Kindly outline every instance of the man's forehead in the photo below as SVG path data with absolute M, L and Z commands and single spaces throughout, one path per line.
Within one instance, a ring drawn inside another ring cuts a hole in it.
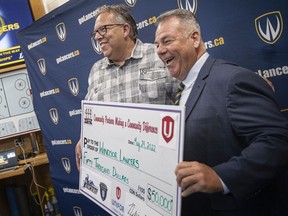
M 113 13 L 103 12 L 105 13 L 101 13 L 97 18 L 95 24 L 95 26 L 99 26 L 107 24 L 109 24 L 112 22 L 110 21 L 115 21 L 115 15 Z

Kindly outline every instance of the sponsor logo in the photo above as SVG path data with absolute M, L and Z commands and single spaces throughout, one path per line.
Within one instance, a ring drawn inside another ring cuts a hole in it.
M 119 200 L 121 197 L 121 188 L 120 187 L 116 187 L 116 198 Z
M 134 7 L 137 1 L 138 0 L 125 0 L 126 4 L 131 7 Z
M 285 66 L 279 67 L 266 69 L 262 70 L 257 70 L 256 74 L 260 75 L 261 76 L 266 78 L 275 77 L 283 75 L 287 75 L 288 73 L 288 67 L 287 65 Z
M 68 158 L 61 158 L 62 163 L 63 167 L 67 174 L 70 174 L 71 170 L 71 166 L 70 159 Z
M 120 215 L 124 215 L 124 209 L 125 209 L 123 205 L 123 204 L 118 201 L 121 197 L 121 189 L 120 187 L 116 187 L 116 191 L 115 189 L 116 195 L 115 193 L 117 200 L 113 199 L 112 198 L 111 203 L 113 207 L 118 214 L 116 215 L 122 216 Z
M 157 17 L 155 16 L 149 18 L 148 19 L 141 21 L 135 25 L 137 25 L 137 28 L 138 30 L 148 26 L 155 23 L 157 21 Z
M 111 201 L 113 208 L 114 206 L 115 211 L 117 211 L 118 215 L 121 216 L 123 215 L 124 211 L 124 206 L 116 200 L 112 199 Z M 120 210 L 120 214 L 119 212 Z
M 92 192 L 92 193 L 97 194 L 98 190 L 98 189 L 95 185 L 93 181 L 89 179 L 89 175 L 87 174 L 84 180 L 83 187 L 87 189 Z
M 101 53 L 102 55 L 102 51 L 99 43 L 98 42 L 95 38 L 91 37 L 91 43 L 93 48 L 96 53 L 100 55 Z
M 42 75 L 46 75 L 46 67 L 45 60 L 46 59 L 42 58 L 37 61 L 38 67 L 40 71 L 42 74 Z
M 84 15 L 80 18 L 78 18 L 79 25 L 81 25 L 87 21 L 88 21 L 93 18 L 94 18 L 97 12 L 97 9 L 89 13 Z
M 78 115 L 81 115 L 82 111 L 81 109 L 76 109 L 78 110 L 73 109 L 72 111 L 69 111 L 69 115 L 70 117 Z
M 173 119 L 169 116 L 167 116 L 162 119 L 162 135 L 164 139 L 167 142 L 165 143 L 169 143 L 172 139 L 174 135 L 174 119 Z
M 56 59 L 56 63 L 59 64 L 67 60 L 71 59 L 80 55 L 80 51 L 78 50 L 76 50 L 74 51 L 59 57 Z
M 100 184 L 100 196 L 103 202 L 104 201 L 106 200 L 108 188 L 107 189 L 106 183 L 105 185 L 102 181 Z
M 49 111 L 50 117 L 53 123 L 56 125 L 58 124 L 59 120 L 58 112 L 56 108 L 51 108 Z
M 79 86 L 78 79 L 76 78 L 72 78 L 68 80 L 68 84 L 70 91 L 72 94 L 72 95 L 77 96 L 79 92 Z
M 92 109 L 90 108 L 86 108 L 84 112 L 84 122 L 85 124 L 89 124 L 92 125 Z
M 179 10 L 180 9 L 185 9 L 190 11 L 194 14 L 196 14 L 197 8 L 197 0 L 177 0 Z
M 81 208 L 77 206 L 73 206 L 73 211 L 75 216 L 83 216 L 82 213 L 82 209 Z
M 60 89 L 58 88 L 54 88 L 56 89 L 52 89 L 47 91 L 42 91 L 40 94 L 41 99 L 43 97 L 45 97 L 51 95 L 57 94 L 60 93 Z
M 205 42 L 204 42 L 206 49 L 209 49 L 224 45 L 225 43 L 224 38 L 222 37 L 218 37 L 220 38 L 215 38 L 215 39 Z
M 70 139 L 65 139 L 63 140 L 51 140 L 51 144 L 54 146 L 55 145 L 63 145 L 72 144 L 72 140 Z
M 256 18 L 255 21 L 255 27 L 258 35 L 263 42 L 270 44 L 274 44 L 280 37 L 282 33 L 283 27 L 283 22 L 281 14 L 279 11 L 274 11 L 262 15 Z
M 65 41 L 67 33 L 66 32 L 66 28 L 64 23 L 63 22 L 58 24 L 57 24 L 55 28 L 56 30 L 57 35 L 60 41 Z
M 79 190 L 77 189 L 70 188 L 66 187 L 67 188 L 63 188 L 63 192 L 65 193 L 76 194 L 81 194 Z
M 42 44 L 46 42 L 47 40 L 47 38 L 45 37 L 42 38 L 34 42 L 29 44 L 28 46 L 28 50 L 29 50 Z
M 135 189 L 130 188 L 129 191 L 129 193 L 133 195 L 143 201 L 145 201 L 145 199 L 143 195 L 145 195 L 141 193 L 143 192 L 139 193 L 140 192 L 133 190 Z

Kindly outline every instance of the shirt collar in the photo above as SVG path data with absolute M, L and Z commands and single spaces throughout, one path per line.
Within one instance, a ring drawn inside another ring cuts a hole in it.
M 186 89 L 187 88 L 193 85 L 202 67 L 209 56 L 209 55 L 206 51 L 196 62 L 192 67 L 189 72 L 185 79 L 182 81 L 185 85 Z

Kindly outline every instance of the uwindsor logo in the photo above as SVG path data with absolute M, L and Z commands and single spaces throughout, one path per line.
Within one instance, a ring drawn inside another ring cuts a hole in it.
M 66 28 L 64 23 L 63 22 L 58 24 L 57 24 L 55 28 L 56 30 L 57 35 L 59 39 L 59 40 L 64 41 L 65 41 L 66 37 Z
M 101 53 L 102 55 L 102 51 L 100 45 L 96 39 L 91 37 L 91 43 L 93 48 L 96 53 L 100 55 Z
M 83 216 L 82 211 L 82 209 L 81 208 L 77 206 L 73 206 L 74 215 L 77 216 Z
M 78 79 L 76 78 L 72 78 L 68 80 L 68 85 L 71 93 L 75 96 L 77 96 L 79 92 L 79 86 Z
M 45 59 L 42 58 L 37 61 L 38 67 L 39 68 L 41 73 L 43 74 L 41 75 L 46 75 L 46 68 Z
M 194 14 L 196 14 L 197 6 L 197 0 L 177 0 L 178 4 L 178 8 L 181 9 L 185 9 L 190 11 Z
M 283 27 L 283 22 L 282 17 L 280 11 L 275 11 L 273 12 L 267 13 L 260 16 L 255 19 L 255 26 L 257 33 L 261 40 L 262 40 L 266 43 L 270 44 L 274 44 L 280 37 L 282 33 Z
M 62 164 L 63 167 L 67 174 L 70 174 L 71 170 L 71 166 L 70 159 L 68 158 L 61 158 Z
M 134 7 L 137 1 L 138 0 L 125 0 L 126 4 L 131 7 Z
M 51 108 L 49 111 L 50 117 L 53 123 L 56 125 L 58 124 L 59 120 L 58 112 L 56 108 Z

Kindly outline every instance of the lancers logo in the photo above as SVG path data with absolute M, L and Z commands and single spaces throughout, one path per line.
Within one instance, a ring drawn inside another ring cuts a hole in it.
M 37 61 L 38 67 L 40 71 L 42 74 L 42 75 L 46 75 L 46 67 L 45 60 L 46 59 L 42 58 Z
M 282 17 L 280 11 L 275 11 L 273 12 L 267 13 L 260 16 L 255 19 L 255 26 L 257 33 L 261 40 L 262 40 L 266 43 L 270 44 L 274 44 L 280 37 L 282 33 L 283 27 L 283 22 Z
M 102 201 L 105 201 L 106 200 L 108 188 L 107 189 L 106 183 L 105 185 L 102 181 L 100 184 L 100 194 Z
M 162 136 L 166 142 L 167 143 L 169 143 L 172 139 L 174 135 L 174 119 L 173 119 L 169 116 L 167 116 L 162 119 Z
M 70 159 L 68 158 L 61 158 L 62 163 L 63 167 L 67 174 L 70 174 L 71 170 L 71 166 Z
M 134 7 L 137 1 L 138 0 L 125 0 L 126 4 L 131 7 Z
M 75 96 L 77 96 L 79 92 L 79 86 L 78 79 L 76 78 L 72 78 L 68 80 L 68 85 L 71 93 Z
M 65 41 L 66 37 L 66 28 L 64 23 L 63 22 L 58 24 L 57 24 L 55 28 L 56 30 L 57 35 L 59 39 L 59 40 L 64 41 Z
M 75 216 L 83 216 L 82 211 L 82 209 L 81 208 L 77 206 L 73 206 L 73 211 Z
M 100 45 L 97 40 L 93 37 L 91 37 L 91 43 L 93 48 L 96 53 L 100 55 L 101 53 L 102 55 L 102 51 Z
M 177 0 L 179 10 L 180 9 L 185 9 L 190 11 L 194 14 L 196 14 L 197 8 L 197 0 Z
M 50 117 L 53 123 L 56 125 L 58 124 L 59 120 L 58 112 L 56 108 L 51 108 L 49 111 Z

